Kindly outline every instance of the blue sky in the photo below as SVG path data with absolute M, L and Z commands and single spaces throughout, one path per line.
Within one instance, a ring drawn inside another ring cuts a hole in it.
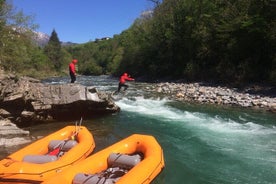
M 40 26 L 36 31 L 42 32 L 51 35 L 54 28 L 57 33 L 59 40 L 65 42 L 70 41 L 76 43 L 84 43 L 92 40 L 93 42 L 96 38 L 111 37 L 116 34 L 119 34 L 130 27 L 136 18 L 139 18 L 141 13 L 146 10 L 149 10 L 153 5 L 150 1 L 146 0 L 13 0 L 12 3 L 16 10 L 22 10 L 25 15 L 35 15 L 34 22 Z

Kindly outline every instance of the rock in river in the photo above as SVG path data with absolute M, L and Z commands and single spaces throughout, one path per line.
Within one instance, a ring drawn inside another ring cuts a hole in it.
M 89 117 L 96 115 L 118 112 L 120 109 L 108 96 L 105 92 L 100 92 L 94 87 L 89 87 L 78 84 L 60 84 L 56 85 L 44 84 L 37 80 L 32 78 L 22 77 L 19 78 L 14 76 L 9 75 L 1 79 L 0 84 L 0 116 L 10 119 L 18 124 L 18 125 L 25 126 L 30 122 L 53 120 L 72 120 Z

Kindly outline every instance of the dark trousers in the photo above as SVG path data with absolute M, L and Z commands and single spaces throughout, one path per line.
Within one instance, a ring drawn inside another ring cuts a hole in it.
M 71 82 L 72 83 L 74 83 L 76 81 L 76 77 L 74 73 L 72 72 L 70 72 Z
M 124 83 L 119 83 L 117 92 L 120 92 L 120 90 L 123 86 L 124 87 L 124 91 L 127 90 L 128 87 L 129 86 Z

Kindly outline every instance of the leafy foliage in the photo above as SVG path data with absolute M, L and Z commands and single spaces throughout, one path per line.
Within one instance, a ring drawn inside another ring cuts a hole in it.
M 54 67 L 56 71 L 60 71 L 63 62 L 63 58 L 61 44 L 59 40 L 58 36 L 55 30 L 53 30 L 48 43 L 45 47 L 44 50 L 45 54 L 47 55 L 49 60 L 52 62 Z
M 173 0 L 164 0 L 161 4 L 154 9 L 153 16 L 149 19 L 142 19 L 136 22 L 127 32 L 120 35 L 123 40 L 126 39 L 125 54 L 120 65 L 121 69 L 134 69 L 138 75 L 150 75 L 151 78 L 167 78 L 175 79 L 184 78 L 188 80 L 205 80 L 231 83 L 260 82 L 262 81 L 271 82 L 275 81 L 275 39 L 275 20 L 275 14 L 273 1 L 253 1 L 245 0 L 231 1 L 203 0 L 195 1 Z M 138 70 L 141 66 L 144 70 Z
M 115 38 L 111 40 L 103 40 L 95 42 L 91 42 L 84 44 L 73 46 L 66 47 L 66 49 L 74 58 L 78 58 L 79 72 L 87 75 L 91 75 L 110 74 L 114 73 L 118 67 L 118 65 L 121 60 L 123 52 L 123 49 Z
M 78 73 L 88 75 L 110 74 L 119 75 L 124 72 L 130 73 L 135 77 L 152 80 L 161 79 L 185 79 L 191 81 L 197 81 L 202 80 L 238 84 L 257 82 L 276 84 L 276 42 L 275 1 L 267 0 L 238 0 L 234 1 L 206 0 L 149 0 L 156 6 L 150 10 L 143 12 L 128 29 L 110 39 L 101 39 L 83 44 L 62 47 L 54 29 L 48 45 L 43 49 L 33 45 L 30 40 L 31 36 L 30 32 L 21 32 L 12 28 L 16 25 L 20 27 L 26 27 L 30 30 L 35 27 L 30 20 L 31 16 L 25 16 L 21 13 L 12 13 L 10 6 L 5 1 L 0 0 L 1 7 L 0 12 L 0 65 L 8 70 L 25 72 L 30 65 L 31 71 L 57 73 L 67 73 L 69 61 L 73 58 L 78 59 Z
M 12 5 L 7 3 L 2 0 L 0 2 L 0 67 L 7 71 L 14 72 L 17 74 L 26 75 L 34 77 L 40 77 L 48 75 L 51 70 L 51 66 L 47 65 L 47 58 L 41 49 L 34 44 L 32 40 L 33 34 L 32 28 L 38 27 L 32 22 L 33 18 L 32 16 L 24 16 L 23 12 L 16 12 Z

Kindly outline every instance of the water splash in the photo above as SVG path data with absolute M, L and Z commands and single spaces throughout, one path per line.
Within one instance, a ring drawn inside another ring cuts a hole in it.
M 264 162 L 272 162 L 276 163 L 275 151 L 276 139 L 276 131 L 275 126 L 266 126 L 262 124 L 257 119 L 253 122 L 245 117 L 244 117 L 239 121 L 228 118 L 224 118 L 219 115 L 212 115 L 202 112 L 196 112 L 184 111 L 180 109 L 177 109 L 168 105 L 169 100 L 165 99 L 146 99 L 143 97 L 137 97 L 133 98 L 124 98 L 117 103 L 121 107 L 122 111 L 126 111 L 139 114 L 143 116 L 147 116 L 148 118 L 157 119 L 163 123 L 172 125 L 174 131 L 170 134 L 175 134 L 174 137 L 179 139 L 179 135 L 183 135 L 180 138 L 180 142 L 194 139 L 198 139 L 203 144 L 210 148 L 217 151 L 221 154 L 225 154 L 231 157 L 234 155 L 235 159 L 249 160 L 252 162 L 256 162 L 261 159 Z M 188 137 L 184 135 L 188 131 L 193 134 Z M 185 149 L 180 147 L 177 149 Z M 263 155 L 266 159 L 262 158 Z
M 243 134 L 264 135 L 275 134 L 276 130 L 275 126 L 265 126 L 257 122 L 258 120 L 254 122 L 244 117 L 239 121 L 228 118 L 224 118 L 219 115 L 210 116 L 210 114 L 199 112 L 193 112 L 185 111 L 171 107 L 167 103 L 172 101 L 165 99 L 155 99 L 151 98 L 146 100 L 144 97 L 140 96 L 141 97 L 129 98 L 124 98 L 116 103 L 124 111 L 132 112 L 142 114 L 149 117 L 156 118 L 169 122 L 180 123 L 205 129 L 206 130 L 222 133 Z

